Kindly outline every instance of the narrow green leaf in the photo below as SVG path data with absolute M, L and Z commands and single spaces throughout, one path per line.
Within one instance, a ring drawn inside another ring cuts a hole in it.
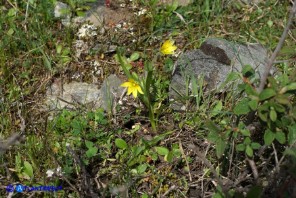
M 253 157 L 253 150 L 250 145 L 247 145 L 246 148 L 246 153 L 249 157 Z
M 275 110 L 272 108 L 269 113 L 269 116 L 272 121 L 275 122 L 277 118 L 277 114 Z
M 224 153 L 224 152 L 226 148 L 226 143 L 221 137 L 220 140 L 219 138 L 217 142 L 216 140 L 216 154 L 218 158 L 221 158 Z
M 174 153 L 175 152 L 171 151 L 167 154 L 169 155 L 165 155 L 164 160 L 168 162 L 172 162 L 174 157 Z
M 43 62 L 45 67 L 50 71 L 52 70 L 52 66 L 51 63 L 46 54 L 43 53 Z
M 289 145 L 295 144 L 294 143 L 296 140 L 296 124 L 293 125 L 288 127 L 288 132 L 289 130 L 288 134 L 288 138 L 287 136 L 288 142 Z
M 267 129 L 264 134 L 264 139 L 265 145 L 269 146 L 273 141 L 275 139 L 275 135 L 271 130 Z
M 117 138 L 116 140 L 115 138 L 115 144 L 118 148 L 122 149 L 126 149 L 128 146 L 126 142 L 122 139 L 121 138 Z
M 260 102 L 261 101 L 262 101 L 270 98 L 276 95 L 276 93 L 274 89 L 270 88 L 267 88 L 263 90 L 259 95 Z

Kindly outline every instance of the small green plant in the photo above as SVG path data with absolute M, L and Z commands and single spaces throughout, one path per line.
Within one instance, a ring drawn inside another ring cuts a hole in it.
M 157 72 L 155 68 L 153 68 L 153 64 L 151 61 L 147 61 L 144 63 L 145 77 L 139 77 L 137 73 L 131 71 L 132 67 L 131 62 L 139 59 L 140 55 L 139 53 L 133 53 L 128 59 L 119 51 L 115 57 L 121 65 L 122 68 L 125 74 L 128 78 L 128 82 L 124 83 L 121 85 L 128 88 L 128 95 L 132 93 L 135 98 L 137 98 L 139 92 L 140 93 L 139 97 L 142 102 L 148 109 L 150 122 L 153 130 L 156 131 L 157 127 L 157 124 L 155 116 L 155 112 L 157 101 L 155 101 L 155 97 L 153 97 L 153 93 L 157 93 L 159 88 L 160 82 L 157 78 L 158 77 Z M 173 54 L 177 48 L 172 40 L 166 40 L 160 48 L 160 52 L 164 55 Z M 160 104 L 162 103 L 157 103 Z

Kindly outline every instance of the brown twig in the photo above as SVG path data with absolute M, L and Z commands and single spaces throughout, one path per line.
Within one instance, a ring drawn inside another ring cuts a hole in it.
M 80 167 L 82 171 L 83 179 L 83 183 L 82 181 L 83 187 L 83 189 L 87 192 L 89 193 L 92 198 L 97 198 L 98 196 L 97 194 L 96 196 L 94 192 L 91 184 L 89 175 L 83 163 L 77 155 L 74 150 L 71 149 L 70 146 L 66 146 L 67 150 L 72 156 L 76 162 Z
M 257 183 L 258 177 L 258 170 L 254 161 L 254 160 L 247 158 L 247 160 L 250 166 L 253 173 L 254 178 Z
M 261 78 L 260 84 L 258 90 L 258 92 L 261 92 L 263 90 L 266 83 L 267 78 L 269 74 L 273 64 L 279 52 L 283 45 L 286 38 L 291 25 L 295 14 L 296 12 L 296 0 L 294 0 L 293 6 L 290 13 L 288 21 L 282 34 L 279 42 L 277 46 L 272 55 L 268 61 L 265 69 L 263 74 Z
M 199 159 L 208 167 L 213 174 L 220 187 L 221 187 L 224 194 L 227 195 L 228 195 L 228 188 L 223 183 L 223 182 L 216 171 L 213 166 L 199 150 L 195 145 L 191 144 L 188 147 L 194 151 Z

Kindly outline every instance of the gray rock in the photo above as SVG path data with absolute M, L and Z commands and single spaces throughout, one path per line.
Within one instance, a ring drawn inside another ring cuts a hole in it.
M 83 105 L 91 109 L 102 108 L 107 111 L 111 111 L 114 104 L 116 98 L 118 99 L 123 92 L 124 88 L 119 85 L 123 82 L 115 75 L 111 75 L 105 79 L 100 90 L 96 84 L 90 84 L 82 82 L 73 82 L 62 84 L 61 80 L 57 79 L 47 90 L 46 95 L 46 99 L 45 104 L 46 102 L 47 109 L 51 110 L 67 108 L 74 109 L 79 106 Z
M 69 26 L 71 23 L 71 11 L 70 6 L 64 3 L 57 1 L 55 5 L 54 12 L 54 16 L 57 18 L 61 18 L 62 24 L 65 26 Z
M 102 86 L 100 90 L 101 92 L 101 107 L 105 110 L 109 112 L 112 111 L 113 108 L 115 103 L 115 99 L 121 98 L 120 97 L 124 90 L 124 88 L 120 86 L 122 83 L 122 81 L 115 75 L 113 74 L 104 80 L 104 81 Z
M 99 100 L 101 93 L 97 86 L 97 85 L 80 82 L 73 82 L 67 83 L 62 85 L 61 81 L 60 80 L 56 80 L 50 87 L 47 91 L 46 95 L 47 95 L 46 103 L 48 106 L 50 110 L 67 108 L 74 109 L 76 106 L 81 105 L 91 105 L 91 107 L 100 107 L 100 105 L 101 101 Z
M 201 45 L 200 49 L 189 51 L 180 56 L 177 62 L 175 72 L 173 74 L 169 92 L 170 100 L 173 101 L 171 107 L 176 110 L 185 109 L 182 100 L 186 94 L 186 79 L 193 78 L 198 79 L 202 75 L 206 83 L 206 91 L 217 90 L 227 78 L 228 74 L 234 71 L 240 72 L 244 65 L 251 65 L 255 70 L 259 78 L 263 74 L 264 68 L 267 58 L 267 51 L 260 44 L 244 45 L 235 43 L 220 39 L 213 38 L 207 40 Z M 191 91 L 191 79 L 189 82 L 189 88 Z

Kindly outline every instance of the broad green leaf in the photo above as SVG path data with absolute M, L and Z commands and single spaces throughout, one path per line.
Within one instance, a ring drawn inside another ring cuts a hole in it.
M 249 157 L 253 157 L 253 150 L 250 145 L 247 145 L 246 148 L 246 153 Z
M 142 195 L 141 198 L 149 198 L 148 193 L 147 195 L 146 193 Z
M 247 145 L 251 144 L 251 139 L 248 137 L 246 137 L 244 141 L 244 144 Z
M 129 62 L 131 62 L 135 61 L 139 59 L 140 55 L 138 52 L 134 52 L 131 56 L 130 55 Z
M 137 169 L 137 173 L 140 174 L 144 173 L 146 170 L 148 166 L 147 164 L 142 164 L 138 166 Z
M 277 131 L 275 134 L 275 138 L 279 143 L 284 144 L 286 141 L 285 133 L 281 131 Z
M 266 112 L 259 111 L 258 114 L 261 120 L 265 122 L 267 122 L 267 119 L 268 113 Z
M 126 142 L 122 139 L 121 138 L 117 138 L 115 141 L 115 145 L 119 148 L 122 149 L 126 149 L 128 146 Z
M 242 70 L 242 73 L 244 77 L 249 77 L 254 75 L 255 73 L 255 72 L 252 66 L 248 65 L 245 65 Z
M 61 54 L 62 49 L 62 45 L 61 44 L 57 44 L 56 46 L 56 50 L 57 54 Z
M 11 17 L 16 15 L 17 11 L 16 9 L 12 8 L 10 8 L 7 14 L 7 16 Z
M 245 145 L 243 144 L 237 144 L 236 146 L 236 150 L 239 151 L 245 151 Z
M 261 198 L 262 196 L 263 188 L 260 186 L 253 186 L 248 192 L 246 198 Z
M 228 74 L 226 79 L 221 85 L 219 88 L 219 90 L 222 89 L 230 82 L 232 83 L 237 80 L 240 79 L 240 75 L 236 72 L 230 72 L 232 73 Z
M 222 102 L 220 101 L 219 100 L 213 109 L 211 113 L 212 116 L 215 116 L 221 112 L 222 108 Z
M 154 147 L 156 151 L 158 154 L 163 156 L 168 155 L 169 151 L 167 148 L 163 147 Z
M 277 112 L 284 113 L 286 110 L 286 108 L 280 104 L 274 103 L 273 102 L 272 106 Z
M 286 105 L 290 104 L 290 100 L 289 100 L 288 96 L 281 94 L 279 94 L 275 96 L 275 100 L 279 103 L 285 105 Z
M 213 121 L 209 120 L 207 120 L 205 124 L 206 127 L 209 131 L 215 133 L 213 134 L 218 134 L 221 130 Z
M 261 101 L 262 101 L 270 98 L 276 95 L 276 93 L 274 89 L 270 88 L 267 88 L 263 90 L 259 95 L 260 102 Z
M 249 113 L 250 111 L 249 104 L 248 106 L 249 100 L 245 98 L 246 99 L 241 100 L 234 108 L 234 110 L 233 110 L 236 115 L 243 115 Z
M 290 148 L 292 149 L 287 148 L 284 152 L 284 155 L 289 155 L 295 158 L 296 160 L 296 148 Z
M 85 15 L 85 11 L 77 10 L 76 13 L 78 17 L 84 17 Z
M 98 151 L 98 148 L 96 147 L 92 147 L 88 149 L 86 153 L 87 157 L 90 158 L 96 155 Z
M 132 148 L 132 152 L 134 156 L 137 156 L 145 150 L 145 146 L 133 146 Z
M 293 125 L 288 127 L 288 132 L 289 130 L 287 140 L 288 140 L 288 144 L 290 145 L 294 144 L 294 143 L 296 140 L 296 124 Z
M 93 142 L 89 141 L 88 142 L 86 139 L 85 144 L 88 149 L 92 147 L 93 147 Z
M 275 122 L 277 118 L 277 114 L 275 110 L 273 109 L 275 108 L 272 108 L 269 113 L 269 116 L 272 121 Z
M 11 28 L 7 31 L 7 35 L 11 36 L 14 32 L 13 28 Z
M 256 142 L 252 142 L 254 143 L 251 143 L 251 147 L 256 150 L 260 148 L 262 146 L 258 143 Z
M 259 95 L 255 88 L 248 84 L 246 84 L 245 87 L 245 91 L 248 95 L 249 96 L 258 96 Z
M 287 85 L 280 90 L 281 95 L 282 94 L 288 91 L 295 90 L 296 90 L 296 82 L 294 82 L 292 83 L 288 85 Z
M 243 134 L 245 136 L 250 136 L 251 135 L 250 131 L 246 129 L 242 129 L 241 131 L 240 129 L 241 134 Z
M 252 100 L 248 102 L 249 107 L 254 111 L 256 110 L 258 105 L 258 101 L 256 100 Z
M 33 170 L 32 166 L 29 162 L 25 161 L 24 162 L 24 173 L 27 174 L 31 179 L 33 176 Z
M 264 141 L 265 145 L 269 146 L 273 141 L 275 139 L 275 135 L 271 130 L 267 129 L 264 134 Z
M 45 67 L 50 71 L 52 70 L 52 66 L 50 61 L 45 53 L 43 53 L 43 62 Z

